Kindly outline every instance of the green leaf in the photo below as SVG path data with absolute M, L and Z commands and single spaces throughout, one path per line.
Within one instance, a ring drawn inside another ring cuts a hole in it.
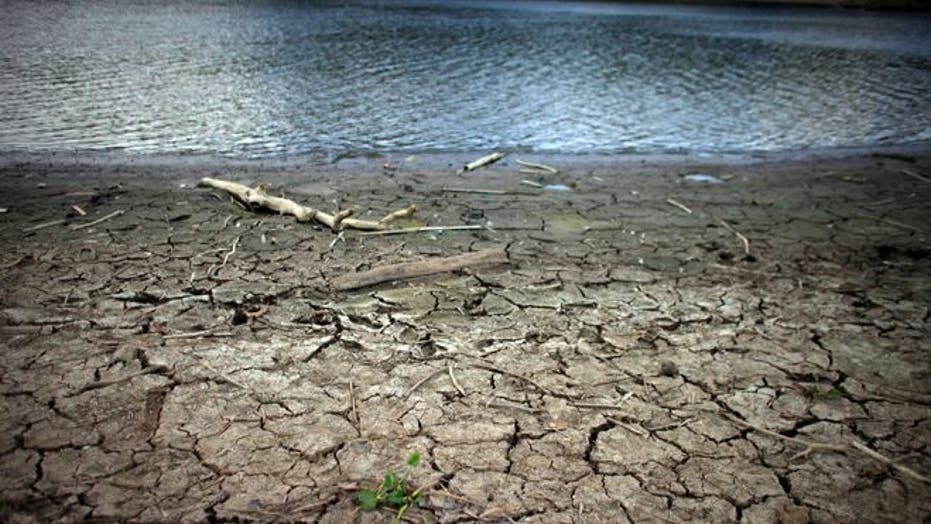
M 382 486 L 384 487 L 385 491 L 391 491 L 395 490 L 398 486 L 398 479 L 395 473 L 390 470 L 385 476 L 382 482 Z
M 837 400 L 843 397 L 843 393 L 836 388 L 832 388 L 824 393 L 824 398 L 828 400 Z
M 388 495 L 386 499 L 386 504 L 394 506 L 402 506 L 406 504 L 407 500 L 407 496 L 405 492 L 401 490 L 395 490 Z
M 413 451 L 409 456 L 407 460 L 407 466 L 412 468 L 418 466 L 420 462 L 420 456 L 419 452 Z
M 378 498 L 374 492 L 370 490 L 362 490 L 357 494 L 357 499 L 362 509 L 366 511 L 371 511 L 377 508 L 379 502 Z

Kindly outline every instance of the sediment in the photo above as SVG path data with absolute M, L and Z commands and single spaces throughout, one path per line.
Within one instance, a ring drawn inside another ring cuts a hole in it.
M 423 458 L 412 479 L 427 495 L 406 514 L 416 521 L 618 522 L 655 521 L 775 522 L 927 521 L 931 508 L 931 350 L 928 340 L 931 297 L 931 156 L 868 156 L 781 162 L 563 165 L 559 174 L 525 175 L 507 160 L 458 178 L 453 170 L 396 161 L 389 172 L 378 158 L 345 168 L 320 166 L 220 169 L 204 166 L 9 164 L 1 168 L 0 290 L 0 516 L 8 521 L 132 520 L 175 522 L 208 520 L 387 521 L 392 511 L 360 512 L 354 498 L 417 450 Z M 331 212 L 354 206 L 357 217 L 373 219 L 414 204 L 418 212 L 397 227 L 479 225 L 484 229 L 381 236 L 344 232 L 240 207 L 226 195 L 194 186 L 204 176 L 268 186 L 268 191 Z M 382 266 L 504 248 L 510 262 L 338 292 L 329 285 L 337 277 Z M 873 458 L 853 446 L 862 445 L 889 460 Z M 494 193 L 450 192 L 449 188 L 498 191 Z

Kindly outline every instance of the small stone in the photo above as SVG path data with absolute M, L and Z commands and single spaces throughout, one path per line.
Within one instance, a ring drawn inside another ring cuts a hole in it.
M 676 364 L 672 362 L 667 360 L 662 362 L 660 366 L 660 371 L 661 375 L 669 377 L 674 377 L 680 373 Z

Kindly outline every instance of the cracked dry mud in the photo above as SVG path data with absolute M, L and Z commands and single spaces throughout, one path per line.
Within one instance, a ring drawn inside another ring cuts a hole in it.
M 697 166 L 667 165 L 575 168 L 548 181 L 573 184 L 572 192 L 544 191 L 518 184 L 522 176 L 508 162 L 460 179 L 436 170 L 402 170 L 389 178 L 370 165 L 361 174 L 338 168 L 249 168 L 229 170 L 126 166 L 8 166 L 3 169 L 2 260 L 0 392 L 0 518 L 19 522 L 85 519 L 163 521 L 231 519 L 382 522 L 391 514 L 358 512 L 354 489 L 371 486 L 415 449 L 424 457 L 413 484 L 430 486 L 424 500 L 407 514 L 414 521 L 512 520 L 521 522 L 728 521 L 750 522 L 927 521 L 931 512 L 931 486 L 847 446 L 855 441 L 922 475 L 931 469 L 931 353 L 929 349 L 931 185 L 900 172 L 930 173 L 931 159 L 863 157 L 844 160 Z M 334 233 L 284 217 L 246 211 L 194 184 L 203 175 L 270 184 L 271 190 L 331 211 L 352 204 L 367 218 L 415 203 L 419 212 L 404 225 L 487 224 L 490 230 L 375 237 Z M 506 245 L 513 264 L 338 293 L 327 291 L 328 278 L 380 265 Z M 22 229 L 67 216 L 74 204 L 89 212 L 68 222 L 85 223 L 122 209 L 126 213 L 80 231 L 62 223 L 25 233 Z M 727 180 L 718 186 L 689 182 L 680 175 L 698 170 Z M 443 185 L 514 191 L 504 195 L 443 192 Z M 714 217 L 751 239 L 751 255 L 746 257 L 741 241 Z M 806 441 L 845 447 L 804 454 Z

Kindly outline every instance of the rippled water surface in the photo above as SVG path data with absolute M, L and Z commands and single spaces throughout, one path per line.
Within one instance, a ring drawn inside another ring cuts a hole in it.
M 332 151 L 457 151 L 503 148 L 555 152 L 745 151 L 908 143 L 931 140 L 931 25 L 927 14 L 883 14 L 833 10 L 757 9 L 492 2 L 425 2 L 227 3 L 184 1 L 159 4 L 101 1 L 0 3 L 0 150 L 125 150 L 134 152 L 215 154 L 249 158 Z

